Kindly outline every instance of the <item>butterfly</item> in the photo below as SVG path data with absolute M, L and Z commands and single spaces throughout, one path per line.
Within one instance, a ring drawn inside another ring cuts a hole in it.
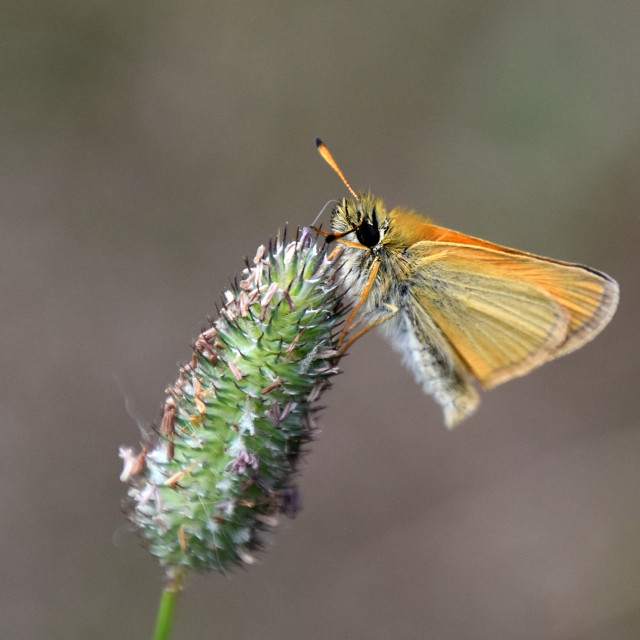
M 343 352 L 367 330 L 379 325 L 427 394 L 431 394 L 442 407 L 446 425 L 451 428 L 474 412 L 480 400 L 474 384 L 488 390 L 513 378 L 524 375 L 555 358 L 571 353 L 593 339 L 610 322 L 619 301 L 619 286 L 613 278 L 593 268 L 544 257 L 505 247 L 435 225 L 429 220 L 401 207 L 388 211 L 381 199 L 370 193 L 355 193 L 322 140 L 315 140 L 319 151 L 353 196 L 342 199 L 331 212 L 331 233 L 322 232 L 328 242 L 338 242 L 345 289 L 354 301 L 354 309 L 345 324 L 341 344 L 355 322 L 366 326 L 342 346 Z

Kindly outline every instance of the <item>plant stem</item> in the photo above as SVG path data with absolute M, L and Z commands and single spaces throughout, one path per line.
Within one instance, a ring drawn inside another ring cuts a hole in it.
M 177 572 L 163 591 L 158 611 L 155 630 L 153 640 L 169 640 L 173 621 L 177 597 L 181 591 L 184 577 L 182 572 Z

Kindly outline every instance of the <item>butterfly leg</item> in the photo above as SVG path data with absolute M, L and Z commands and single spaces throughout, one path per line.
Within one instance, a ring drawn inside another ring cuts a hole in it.
M 362 329 L 340 349 L 340 358 L 344 355 L 352 344 L 354 343 L 366 333 L 376 327 L 393 317 L 399 310 L 399 308 L 388 303 L 384 303 L 388 310 L 387 314 L 380 317 Z
M 338 343 L 339 348 L 341 346 L 348 330 L 353 323 L 359 310 L 367 299 L 372 288 L 379 269 L 379 260 L 376 259 L 373 264 L 367 283 L 360 296 L 360 299 L 349 316 L 346 322 Z M 348 343 L 353 343 L 353 340 Z

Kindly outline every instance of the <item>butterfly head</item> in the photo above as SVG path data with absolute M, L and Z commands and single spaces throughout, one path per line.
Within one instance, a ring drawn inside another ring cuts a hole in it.
M 389 226 L 389 218 L 382 200 L 370 193 L 361 193 L 357 198 L 344 198 L 334 209 L 331 215 L 331 225 L 333 237 L 329 236 L 328 241 L 337 237 L 343 237 L 347 240 L 358 243 L 369 249 L 377 247 L 381 242 Z

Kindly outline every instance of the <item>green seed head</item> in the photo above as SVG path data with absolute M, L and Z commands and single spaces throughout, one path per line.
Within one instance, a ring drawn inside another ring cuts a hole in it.
M 125 463 L 121 479 L 129 484 L 129 516 L 147 542 L 151 552 L 168 568 L 223 569 L 235 563 L 251 563 L 253 551 L 261 546 L 262 532 L 274 526 L 279 513 L 294 516 L 300 505 L 293 477 L 301 447 L 312 437 L 314 405 L 337 369 L 337 326 L 344 312 L 334 280 L 335 264 L 318 249 L 305 228 L 297 240 L 288 244 L 278 238 L 268 250 L 261 246 L 236 287 L 226 292 L 218 319 L 197 337 L 193 361 L 181 368 L 177 382 L 169 388 L 157 436 L 138 454 L 123 448 L 120 453 Z

